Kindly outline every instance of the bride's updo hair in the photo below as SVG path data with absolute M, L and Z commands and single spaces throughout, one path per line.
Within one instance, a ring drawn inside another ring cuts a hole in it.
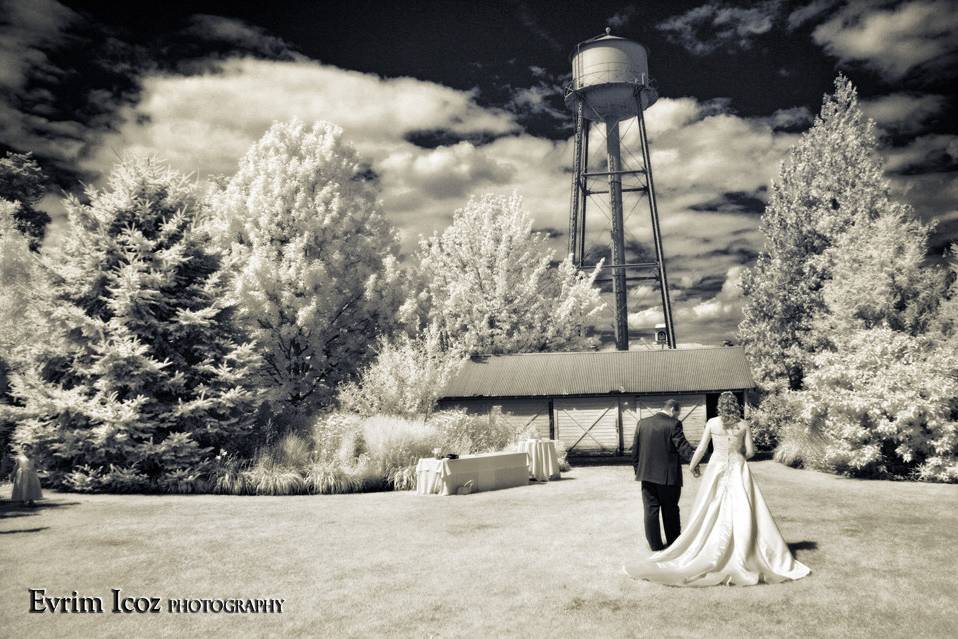
M 737 399 L 732 392 L 727 391 L 720 394 L 718 405 L 718 414 L 726 428 L 731 427 L 739 422 L 742 417 L 741 409 Z

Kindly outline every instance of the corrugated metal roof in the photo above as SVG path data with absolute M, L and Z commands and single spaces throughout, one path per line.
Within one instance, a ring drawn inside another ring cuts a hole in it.
M 621 393 L 656 393 L 707 392 L 750 388 L 755 385 L 743 349 L 736 347 L 698 349 L 541 353 L 488 356 L 470 359 L 450 381 L 443 394 L 443 398 L 550 396 Z

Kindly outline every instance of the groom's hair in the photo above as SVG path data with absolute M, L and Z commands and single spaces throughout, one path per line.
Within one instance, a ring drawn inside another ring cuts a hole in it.
M 674 399 L 668 399 L 664 404 L 665 411 L 672 412 L 680 408 L 680 405 L 678 401 Z

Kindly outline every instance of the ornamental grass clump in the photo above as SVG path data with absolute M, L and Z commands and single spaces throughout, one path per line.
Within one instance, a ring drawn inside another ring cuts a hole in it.
M 244 473 L 255 495 L 298 495 L 307 493 L 306 481 L 299 470 L 270 464 L 268 461 L 262 461 Z
M 216 494 L 239 495 L 249 495 L 255 493 L 255 488 L 250 482 L 246 472 L 249 468 L 251 463 L 249 459 L 229 454 L 222 454 L 215 460 L 213 468 L 209 473 L 208 484 L 210 492 Z
M 379 475 L 383 480 L 386 487 L 401 490 L 411 489 L 415 487 L 415 467 L 420 458 L 433 456 L 432 450 L 441 446 L 441 434 L 436 426 L 423 420 L 407 419 L 377 415 L 364 420 L 362 427 L 362 433 L 368 452 L 370 463 L 377 467 Z
M 363 489 L 363 483 L 361 479 L 350 472 L 349 468 L 344 466 L 337 461 L 317 462 L 313 464 L 306 470 L 305 481 L 307 491 L 311 494 L 339 494 L 359 492 Z

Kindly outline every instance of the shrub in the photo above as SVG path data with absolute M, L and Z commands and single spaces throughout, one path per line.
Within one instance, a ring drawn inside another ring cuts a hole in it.
M 443 350 L 438 329 L 432 326 L 414 338 L 403 333 L 391 339 L 380 337 L 376 359 L 362 372 L 358 382 L 341 385 L 338 401 L 344 409 L 366 416 L 381 414 L 414 417 L 431 413 L 446 383 L 464 360 L 458 351 Z
M 799 412 L 789 393 L 786 391 L 781 393 L 766 395 L 756 409 L 750 411 L 748 419 L 756 448 L 765 451 L 771 451 L 776 449 L 785 430 L 800 419 Z
M 823 469 L 822 462 L 826 445 L 825 439 L 822 433 L 812 428 L 798 416 L 795 420 L 782 424 L 778 443 L 773 456 L 774 460 L 785 465 L 797 468 L 806 468 Z
M 806 434 L 821 434 L 824 444 L 819 466 L 827 471 L 856 476 L 907 478 L 929 481 L 958 482 L 958 354 L 938 347 L 933 341 L 882 328 L 857 331 L 841 341 L 836 352 L 824 352 L 816 356 L 814 371 L 807 376 L 807 390 L 797 394 Z M 797 428 L 787 432 L 799 433 Z
M 162 492 L 166 493 L 189 494 L 206 492 L 207 485 L 198 470 L 188 469 L 173 469 L 175 470 L 165 472 L 157 481 L 156 486 Z M 109 490 L 114 491 L 114 487 L 110 485 Z
M 149 479 L 146 475 L 134 468 L 120 467 L 111 464 L 108 471 L 103 478 L 103 488 L 111 492 L 126 493 L 134 493 L 145 492 L 150 489 L 150 484 Z
M 560 472 L 566 472 L 571 470 L 571 466 L 567 459 L 567 450 L 564 442 L 560 440 L 556 440 L 557 458 L 558 458 L 559 468 Z

